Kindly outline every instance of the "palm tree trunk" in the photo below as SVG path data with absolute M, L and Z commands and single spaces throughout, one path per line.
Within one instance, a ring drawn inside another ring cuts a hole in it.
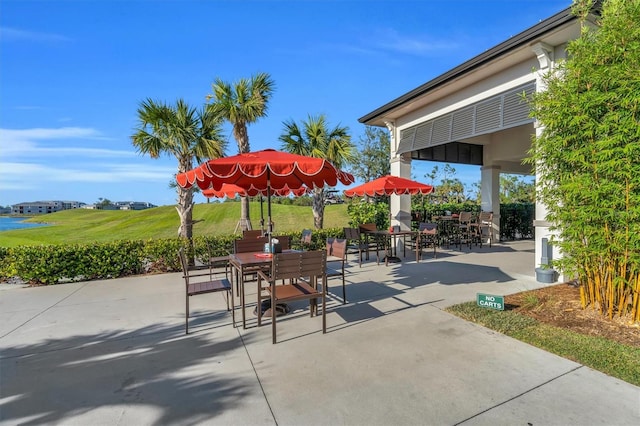
M 180 218 L 180 225 L 178 229 L 178 236 L 191 240 L 193 236 L 193 222 L 192 218 L 193 208 L 193 191 L 191 188 L 187 189 L 178 186 L 178 202 L 176 209 Z
M 315 188 L 313 191 L 313 202 L 312 207 L 314 219 L 314 225 L 316 229 L 323 229 L 324 209 L 324 188 Z
M 239 153 L 247 153 L 250 149 L 249 139 L 246 124 L 243 122 L 239 122 L 234 125 L 233 129 L 234 137 L 237 141 Z M 241 230 L 248 230 L 252 229 L 250 216 L 249 201 L 249 197 L 241 197 Z
M 241 197 L 241 230 L 247 230 L 252 229 L 249 210 L 249 197 Z

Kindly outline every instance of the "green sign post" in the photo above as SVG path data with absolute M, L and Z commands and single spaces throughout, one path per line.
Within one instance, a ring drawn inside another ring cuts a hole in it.
M 504 296 L 491 295 L 487 294 L 477 293 L 477 305 L 481 307 L 493 309 L 502 311 L 504 308 Z

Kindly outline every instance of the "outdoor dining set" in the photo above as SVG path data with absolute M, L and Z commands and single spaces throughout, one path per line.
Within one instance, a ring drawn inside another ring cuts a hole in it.
M 239 299 L 242 327 L 247 328 L 247 306 L 254 304 L 247 301 L 247 286 L 253 285 L 256 293 L 254 314 L 257 318 L 257 325 L 261 326 L 265 316 L 271 318 L 272 340 L 276 344 L 276 329 L 277 317 L 288 313 L 290 303 L 302 300 L 309 301 L 309 315 L 322 314 L 322 333 L 326 332 L 326 306 L 328 294 L 329 280 L 334 277 L 340 278 L 342 290 L 335 297 L 347 303 L 345 272 L 348 254 L 356 254 L 359 267 L 375 253 L 377 265 L 400 262 L 398 244 L 401 240 L 402 254 L 405 259 L 408 251 L 414 252 L 417 263 L 421 260 L 425 248 L 433 249 L 433 256 L 436 256 L 437 247 L 445 245 L 480 244 L 490 234 L 491 214 L 481 214 L 475 217 L 463 212 L 456 216 L 433 217 L 433 222 L 419 224 L 418 229 L 405 231 L 395 227 L 380 231 L 373 222 L 355 227 L 344 227 L 344 238 L 326 238 L 325 250 L 310 250 L 312 231 L 307 229 L 302 232 L 300 241 L 293 245 L 289 235 L 270 235 L 263 230 L 244 230 L 242 237 L 233 241 L 233 252 L 226 256 L 211 256 L 200 260 L 199 266 L 190 266 L 184 252 L 180 251 L 186 288 L 186 318 L 185 331 L 189 330 L 189 297 L 214 292 L 226 292 L 227 308 L 232 314 L 232 322 L 235 327 L 235 296 Z
M 490 231 L 491 217 L 481 216 L 473 220 L 472 215 L 461 211 L 456 221 L 453 216 L 433 218 L 434 223 L 420 223 L 417 229 L 401 229 L 398 225 L 382 230 L 372 223 L 344 229 L 344 236 L 326 239 L 326 250 L 310 250 L 311 230 L 304 230 L 298 247 L 293 247 L 288 236 L 274 235 L 271 213 L 271 196 L 301 195 L 317 188 L 332 187 L 340 183 L 347 186 L 355 182 L 352 175 L 337 168 L 327 160 L 268 149 L 210 160 L 176 176 L 176 183 L 183 188 L 198 186 L 206 197 L 243 196 L 261 195 L 267 198 L 267 228 L 255 232 L 243 223 L 243 237 L 234 241 L 233 252 L 227 256 L 206 258 L 198 267 L 192 265 L 184 251 L 179 253 L 183 269 L 186 291 L 185 329 L 188 334 L 189 320 L 189 298 L 196 295 L 217 292 L 227 293 L 227 310 L 232 311 L 232 320 L 235 328 L 235 304 L 234 293 L 239 297 L 243 329 L 247 325 L 245 289 L 250 282 L 255 284 L 257 325 L 261 326 L 263 316 L 271 316 L 273 343 L 276 343 L 277 316 L 287 313 L 289 303 L 301 300 L 309 301 L 309 315 L 322 314 L 322 330 L 326 332 L 326 306 L 328 278 L 342 277 L 342 302 L 346 304 L 345 267 L 348 252 L 357 254 L 359 265 L 375 251 L 377 264 L 400 262 L 397 250 L 400 245 L 405 258 L 408 246 L 415 253 L 417 262 L 421 259 L 423 248 L 432 246 L 436 255 L 436 247 L 441 245 L 482 243 L 484 230 Z M 387 195 L 425 195 L 434 191 L 432 186 L 396 176 L 387 175 L 343 192 L 346 197 L 373 197 Z M 224 277 L 214 272 L 224 266 Z

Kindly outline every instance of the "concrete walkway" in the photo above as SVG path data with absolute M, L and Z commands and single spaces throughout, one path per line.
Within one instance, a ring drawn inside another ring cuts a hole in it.
M 310 319 L 302 308 L 278 321 L 278 344 L 271 345 L 271 326 L 258 327 L 248 306 L 248 329 L 233 328 L 221 293 L 192 298 L 192 335 L 184 335 L 184 287 L 179 273 L 67 284 L 38 288 L 3 285 L 0 296 L 0 424 L 146 425 L 150 424 L 287 425 L 640 425 L 640 388 L 634 386 L 443 312 L 443 307 L 475 299 L 476 293 L 508 294 L 541 286 L 533 277 L 533 242 L 525 241 L 459 251 L 449 249 L 419 263 L 409 257 L 402 263 L 386 267 L 369 260 L 360 269 L 353 259 L 348 269 L 347 304 L 332 296 L 328 310 L 328 334 L 322 335 L 320 317 Z M 330 291 L 341 296 L 339 279 L 330 281 Z

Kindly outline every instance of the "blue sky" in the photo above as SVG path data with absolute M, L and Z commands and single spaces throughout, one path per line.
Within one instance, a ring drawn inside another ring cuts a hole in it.
M 276 83 L 267 117 L 249 127 L 251 149 L 280 148 L 278 140 L 285 120 L 303 121 L 310 115 L 326 114 L 330 125 L 348 126 L 356 143 L 365 129 L 356 119 L 571 5 L 571 0 L 514 0 L 330 1 L 215 1 L 101 0 L 67 1 L 2 0 L 0 7 L 0 206 L 39 200 L 75 200 L 93 204 L 97 199 L 148 201 L 158 205 L 175 204 L 175 191 L 168 187 L 177 166 L 176 160 L 169 156 L 155 160 L 137 153 L 129 140 L 137 124 L 136 108 L 146 97 L 173 104 L 180 97 L 193 106 L 202 106 L 215 78 L 230 82 L 267 71 Z M 480 179 L 479 168 L 453 165 L 468 188 Z M 435 164 L 413 161 L 413 177 L 420 180 Z M 227 125 L 228 156 L 238 153 L 235 141 Z

